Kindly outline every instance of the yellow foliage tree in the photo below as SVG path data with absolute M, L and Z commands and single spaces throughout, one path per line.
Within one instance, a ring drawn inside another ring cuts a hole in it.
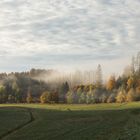
M 40 102 L 44 104 L 45 103 L 49 103 L 50 101 L 50 93 L 47 91 L 43 93 L 40 97 Z
M 127 82 L 127 85 L 129 89 L 133 87 L 134 81 L 132 77 L 130 77 Z
M 131 88 L 128 92 L 127 94 L 126 101 L 129 102 L 135 101 L 135 96 L 136 98 L 135 92 L 133 88 Z
M 115 87 L 116 81 L 114 76 L 111 76 L 107 83 L 106 88 L 107 90 L 111 90 Z
M 120 91 L 116 97 L 116 102 L 121 103 L 126 101 L 126 93 L 124 89 Z

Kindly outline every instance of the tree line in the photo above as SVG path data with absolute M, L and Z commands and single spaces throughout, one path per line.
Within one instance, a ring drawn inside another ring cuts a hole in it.
M 102 70 L 101 65 L 98 65 L 97 69 L 95 72 L 96 77 L 94 77 L 95 81 L 90 83 L 78 82 L 77 81 L 78 78 L 74 75 L 76 78 L 73 83 L 70 79 L 63 78 L 57 81 L 52 81 L 50 82 L 50 77 L 57 73 L 53 70 L 36 69 L 32 69 L 28 72 L 14 73 L 13 72 L 8 74 L 6 73 L 0 73 L 0 103 L 58 103 L 79 104 L 83 104 L 106 103 L 120 102 L 119 103 L 125 102 L 140 101 L 140 53 L 138 53 L 134 58 L 133 56 L 132 61 L 130 66 L 125 68 L 124 72 L 120 77 L 115 77 L 115 75 L 111 75 L 109 79 L 105 82 L 103 82 L 102 77 Z M 49 79 L 49 80 L 44 80 L 38 77 L 44 77 L 45 75 L 45 79 Z M 81 75 L 77 74 L 78 75 L 81 82 Z M 89 79 L 93 81 L 93 77 Z M 92 74 L 90 72 L 90 77 Z

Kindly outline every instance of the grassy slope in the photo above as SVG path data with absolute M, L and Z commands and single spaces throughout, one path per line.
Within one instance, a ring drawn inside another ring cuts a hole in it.
M 88 105 L 39 105 L 35 104 L 29 105 L 28 104 L 22 105 L 23 104 L 15 105 L 11 105 L 14 106 L 27 107 L 32 108 L 32 111 L 35 118 L 35 121 L 12 134 L 4 138 L 6 140 L 62 140 L 140 140 L 140 103 L 136 103 L 122 104 L 110 104 Z M 12 106 L 10 105 L 0 105 L 1 106 Z
M 27 109 L 16 108 L 14 107 L 15 108 L 11 107 L 1 107 L 0 110 L 0 138 L 7 133 L 8 133 L 12 130 L 16 129 L 17 127 L 26 123 L 30 118 L 30 116 L 27 110 Z

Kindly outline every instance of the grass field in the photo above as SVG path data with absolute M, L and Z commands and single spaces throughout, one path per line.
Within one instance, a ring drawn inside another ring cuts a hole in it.
M 10 105 L 8 104 L 4 105 L 0 105 L 0 139 L 7 140 L 140 140 L 140 102 L 133 102 L 135 103 L 119 104 L 108 104 L 86 105 L 56 105 L 26 104 L 16 104 Z

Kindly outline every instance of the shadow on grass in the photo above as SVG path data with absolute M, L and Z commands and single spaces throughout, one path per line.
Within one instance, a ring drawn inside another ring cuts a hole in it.
M 89 140 L 93 139 L 98 140 L 126 140 L 136 139 L 137 131 L 137 127 L 139 127 L 139 121 L 140 109 L 136 108 L 137 109 L 112 110 L 73 110 L 69 108 L 65 110 L 38 108 L 22 107 L 3 107 L 0 109 L 25 109 L 29 112 L 30 116 L 30 120 L 24 124 L 19 126 L 16 128 L 7 132 L 2 136 L 0 138 L 10 137 L 9 138 L 9 140 L 15 140 L 20 138 L 20 140 L 24 139 L 43 140 L 43 139 L 47 140 Z

